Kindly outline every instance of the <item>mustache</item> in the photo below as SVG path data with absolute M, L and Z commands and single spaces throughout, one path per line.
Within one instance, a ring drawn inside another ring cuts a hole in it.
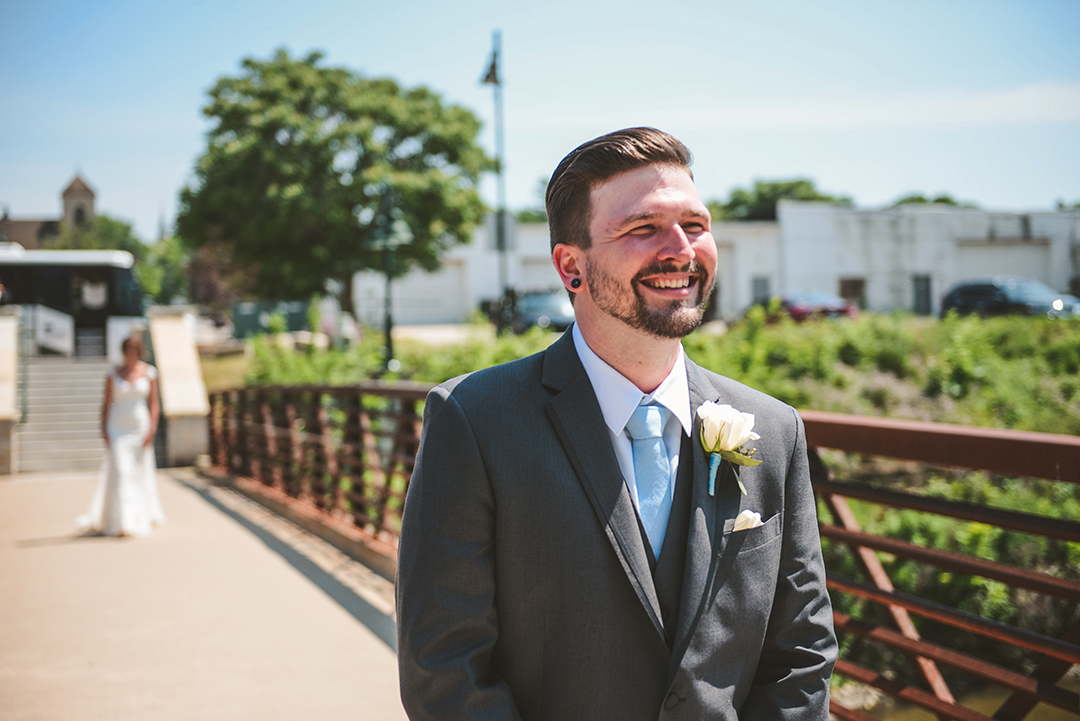
M 697 275 L 700 279 L 704 279 L 709 276 L 705 267 L 695 259 L 681 266 L 671 262 L 663 263 L 655 263 L 641 270 L 635 275 L 633 280 L 637 282 L 643 278 L 654 275 L 688 273 L 686 274 Z

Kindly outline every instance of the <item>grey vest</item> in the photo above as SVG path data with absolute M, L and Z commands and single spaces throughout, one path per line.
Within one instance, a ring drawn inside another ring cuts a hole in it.
M 669 520 L 659 560 L 655 555 L 649 544 L 647 536 L 639 518 L 639 526 L 646 550 L 661 611 L 666 641 L 670 650 L 673 646 L 675 633 L 678 623 L 686 556 L 686 548 L 691 506 L 693 475 L 692 439 L 684 436 L 680 452 L 680 462 Z

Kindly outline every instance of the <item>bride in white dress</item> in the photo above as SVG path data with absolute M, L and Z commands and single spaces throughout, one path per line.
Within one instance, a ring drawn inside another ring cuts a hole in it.
M 108 536 L 143 536 L 148 534 L 153 526 L 165 522 L 157 487 L 153 442 L 159 415 L 156 368 L 140 360 L 145 348 L 139 336 L 130 336 L 123 343 L 124 364 L 110 371 L 106 379 L 104 399 L 102 409 L 102 431 L 107 450 L 99 483 L 88 513 L 75 520 L 80 529 Z

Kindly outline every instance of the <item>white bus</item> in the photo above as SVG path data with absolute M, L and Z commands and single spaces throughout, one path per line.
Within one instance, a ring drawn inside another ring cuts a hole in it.
M 29 330 L 31 342 L 27 351 L 36 355 L 116 356 L 123 339 L 135 329 L 145 327 L 142 293 L 133 271 L 135 257 L 125 250 L 27 250 L 15 243 L 1 243 L 0 248 L 0 282 L 3 286 L 2 303 L 23 306 L 22 325 Z

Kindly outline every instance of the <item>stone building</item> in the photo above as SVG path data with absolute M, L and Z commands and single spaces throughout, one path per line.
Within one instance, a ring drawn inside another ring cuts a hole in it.
M 95 217 L 95 193 L 81 176 L 77 175 L 61 193 L 61 206 L 62 214 L 60 218 L 31 219 L 27 218 L 10 218 L 6 209 L 0 219 L 0 242 L 13 242 L 23 246 L 26 250 L 34 250 L 42 248 L 45 241 L 59 235 L 62 222 L 74 227 L 91 220 Z

